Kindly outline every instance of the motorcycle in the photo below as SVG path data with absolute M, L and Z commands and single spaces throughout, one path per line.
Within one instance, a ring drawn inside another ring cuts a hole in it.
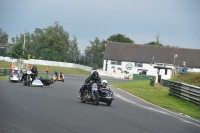
M 63 81 L 64 83 L 65 78 L 63 73 L 58 74 L 58 76 L 56 76 L 55 72 L 52 77 L 54 80 L 55 81 Z
M 30 86 L 31 84 L 32 79 L 31 76 L 32 72 L 29 70 L 28 70 L 25 75 L 24 84 L 26 86 Z
M 63 73 L 60 73 L 58 79 L 58 81 L 63 81 L 64 83 L 65 78 Z
M 111 105 L 112 101 L 114 101 L 115 98 L 113 93 L 110 88 L 101 88 L 99 91 L 99 100 L 100 102 L 104 102 L 105 103 L 109 106 Z
M 84 90 L 83 94 L 82 96 L 80 92 L 80 97 L 77 96 L 77 98 L 81 100 L 81 102 L 85 103 L 88 102 L 92 102 L 96 105 L 98 106 L 99 104 L 99 95 L 98 91 L 101 85 L 99 85 L 95 83 L 89 82 L 91 83 L 87 84 L 83 85 L 87 87 L 84 88 L 88 88 Z
M 42 84 L 41 80 L 35 78 L 34 72 L 33 74 L 32 71 L 28 70 L 23 76 L 24 76 L 24 85 L 27 86 L 39 86 L 43 87 L 43 82 Z

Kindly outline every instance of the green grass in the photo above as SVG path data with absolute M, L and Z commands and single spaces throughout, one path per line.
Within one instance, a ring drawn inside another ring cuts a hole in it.
M 138 81 L 122 83 L 114 83 L 114 85 L 116 88 L 120 88 L 130 93 L 147 101 L 156 105 L 172 111 L 179 112 L 190 116 L 195 118 L 200 119 L 200 107 L 198 106 L 181 99 L 171 95 L 169 95 L 169 88 L 161 86 L 162 85 L 150 86 L 150 81 L 148 80 L 138 80 Z
M 0 76 L 0 80 L 8 80 L 9 79 L 9 75 L 4 75 L 6 76 Z

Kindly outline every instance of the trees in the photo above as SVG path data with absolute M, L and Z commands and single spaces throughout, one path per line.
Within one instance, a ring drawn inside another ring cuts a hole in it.
M 34 32 L 34 34 L 31 34 L 31 38 L 33 43 L 32 46 L 34 46 L 34 51 L 28 50 L 29 53 L 39 59 L 49 60 L 58 61 L 67 61 L 66 55 L 69 50 L 69 36 L 68 32 L 64 31 L 63 27 L 56 22 L 55 21 L 54 26 L 49 26 L 46 28 L 42 29 L 36 28 Z
M 81 57 L 80 50 L 78 48 L 77 38 L 74 36 L 73 35 L 73 39 L 69 41 L 69 49 L 68 53 L 70 61 L 70 62 L 75 63 L 79 63 L 79 61 Z
M 161 44 L 153 41 L 151 42 L 150 42 L 144 45 L 151 45 L 160 46 L 164 46 Z
M 74 37 L 71 41 L 69 38 L 69 33 L 66 31 L 64 29 L 58 22 L 56 22 L 52 25 L 54 26 L 47 26 L 49 27 L 43 29 L 37 28 L 36 27 L 34 33 L 30 34 L 28 31 L 26 34 L 26 40 L 25 49 L 27 52 L 30 58 L 41 59 L 47 60 L 68 62 L 72 61 L 71 58 L 78 58 L 79 55 L 80 57 L 80 52 L 77 45 L 78 45 L 77 40 L 75 36 Z M 24 42 L 24 34 L 19 34 L 21 35 L 12 38 L 12 43 L 18 46 L 20 46 L 17 44 L 23 44 Z M 67 56 L 70 55 L 67 53 L 70 53 L 71 56 Z
M 126 35 L 120 34 L 113 34 L 115 35 L 111 35 L 107 40 L 108 41 L 119 42 L 130 43 L 134 43 L 134 41 L 128 37 L 124 36 Z
M 6 55 L 6 52 L 8 44 L 8 37 L 9 37 L 7 33 L 5 32 L 0 28 L 0 55 Z M 6 45 L 7 45 L 7 46 L 6 47 Z M 2 46 L 3 46 L 3 47 L 2 48 Z
M 9 52 L 8 56 L 9 56 L 16 59 L 21 59 L 19 58 L 24 59 L 28 59 L 28 54 L 26 50 L 23 50 L 23 44 L 21 43 L 14 45 L 14 47 L 13 47 L 11 52 Z
M 160 42 L 162 41 L 159 40 L 160 38 L 159 32 L 158 35 L 154 36 L 156 37 L 156 42 L 153 41 L 146 44 L 144 45 L 152 45 L 159 46 L 163 46 Z
M 86 47 L 85 52 L 85 60 L 86 64 L 94 67 L 95 68 L 100 68 L 103 64 L 103 58 L 105 50 L 105 46 L 106 42 L 105 40 L 99 41 L 101 40 L 97 37 L 93 40 L 95 41 L 90 41 L 91 45 L 91 46 Z
M 120 34 L 113 34 L 115 35 L 111 35 L 107 40 L 101 40 L 97 37 L 93 40 L 95 41 L 90 41 L 91 45 L 92 46 L 86 47 L 85 51 L 85 55 L 83 59 L 84 64 L 91 66 L 95 68 L 99 68 L 103 66 L 103 58 L 105 50 L 105 45 L 107 41 L 119 42 L 130 43 L 134 43 L 134 41 L 124 35 Z

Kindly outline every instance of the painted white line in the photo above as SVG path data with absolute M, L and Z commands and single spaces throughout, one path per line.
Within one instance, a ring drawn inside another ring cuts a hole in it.
M 168 115 L 170 114 L 166 113 L 167 112 L 177 115 L 188 119 L 193 120 L 197 122 L 200 122 L 200 121 L 193 118 L 187 115 L 183 115 L 182 113 L 175 113 L 169 110 L 168 110 L 156 105 L 144 100 L 145 99 L 142 99 L 134 95 L 119 88 L 117 89 L 121 91 L 122 91 L 128 94 L 141 100 L 156 107 L 165 111 L 166 111 L 166 112 L 161 111 L 148 107 L 146 107 L 136 103 L 136 102 L 131 101 L 127 99 L 120 95 L 116 94 L 114 94 L 114 95 L 123 100 L 136 105 L 141 107 L 144 108 L 158 112 L 164 114 L 168 114 Z M 181 118 L 177 117 L 179 119 L 184 122 L 192 124 L 196 126 L 200 127 L 200 125 L 196 124 L 192 122 L 190 122 Z

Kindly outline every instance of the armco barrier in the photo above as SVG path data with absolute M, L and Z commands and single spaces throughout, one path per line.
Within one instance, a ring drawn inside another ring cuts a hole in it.
M 162 79 L 162 84 L 163 86 L 170 87 L 170 85 L 171 81 L 169 80 Z
M 0 76 L 5 76 L 6 74 L 4 71 L 4 69 L 0 69 Z
M 9 75 L 10 75 L 11 71 L 10 69 L 4 68 L 0 68 L 0 76 Z
M 30 59 L 28 60 L 23 60 L 24 64 L 25 64 L 29 63 L 27 64 L 41 65 L 52 66 L 67 67 L 72 68 L 76 68 L 91 72 L 92 68 L 93 67 L 90 67 L 78 64 L 63 62 L 50 61 L 44 60 Z M 0 60 L 4 61 L 13 62 L 17 61 L 17 59 L 11 59 L 10 57 L 6 57 L 0 56 Z
M 173 95 L 177 96 L 190 102 L 194 103 L 198 105 L 200 105 L 200 87 L 195 86 L 179 82 L 175 81 L 171 81 L 170 84 L 170 89 L 169 93 Z

